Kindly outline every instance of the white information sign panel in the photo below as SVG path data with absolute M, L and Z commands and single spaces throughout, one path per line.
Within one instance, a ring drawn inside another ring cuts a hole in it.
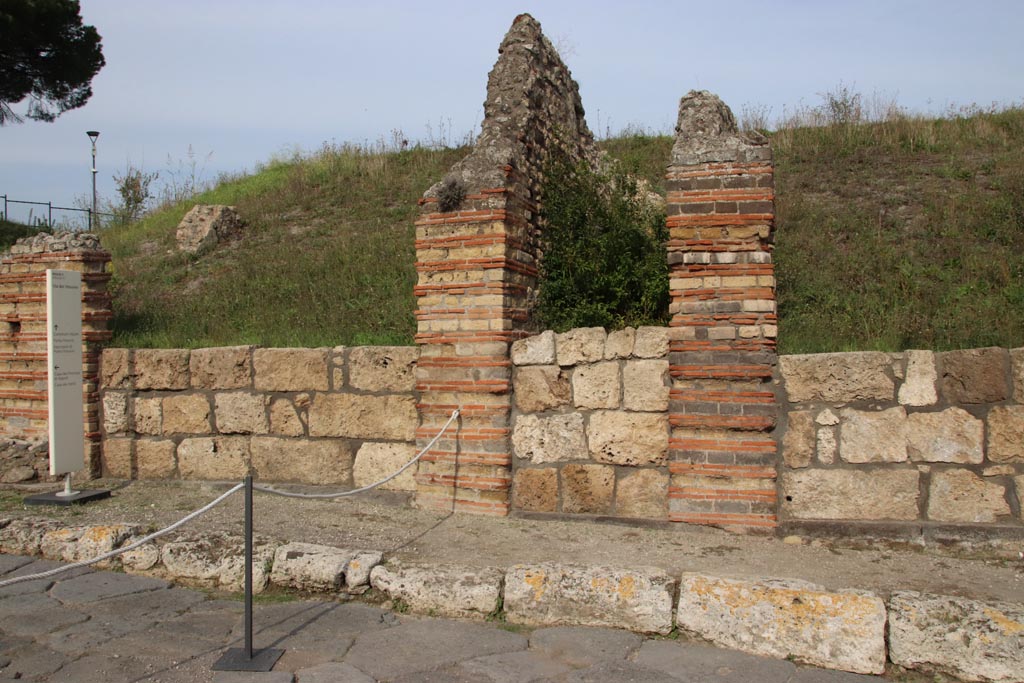
M 78 471 L 84 468 L 84 428 L 83 399 L 81 274 L 73 271 L 46 270 L 49 431 L 50 475 L 60 475 Z

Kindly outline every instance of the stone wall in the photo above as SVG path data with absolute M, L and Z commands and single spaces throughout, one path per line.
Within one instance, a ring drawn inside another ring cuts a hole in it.
M 987 348 L 936 353 L 929 351 L 839 353 L 780 357 L 780 400 L 784 401 L 780 448 L 782 511 L 786 526 L 797 531 L 838 521 L 862 523 L 866 530 L 878 532 L 888 527 L 897 535 L 917 535 L 919 528 L 954 526 L 964 533 L 969 526 L 1021 527 L 1024 495 L 1024 349 Z
M 396 470 L 414 456 L 417 422 L 414 368 L 419 352 L 413 347 L 266 348 L 241 346 L 203 349 L 105 349 L 101 361 L 103 454 L 103 474 L 119 478 L 237 480 L 250 471 L 260 480 L 349 486 L 371 483 Z M 384 487 L 408 491 L 416 487 L 409 471 Z
M 644 327 L 607 333 L 601 328 L 576 329 L 558 335 L 550 331 L 513 343 L 512 352 L 515 411 L 513 421 L 514 479 L 512 505 L 518 511 L 605 515 L 628 518 L 667 519 L 669 482 L 668 451 L 669 439 L 668 328 Z

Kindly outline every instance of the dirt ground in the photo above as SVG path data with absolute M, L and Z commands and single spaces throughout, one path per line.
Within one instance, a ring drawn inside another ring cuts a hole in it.
M 386 552 L 385 556 L 407 561 L 505 567 L 513 564 L 549 561 L 604 565 L 661 567 L 671 573 L 694 572 L 733 577 L 802 579 L 834 589 L 854 588 L 874 591 L 884 596 L 901 589 L 1024 603 L 1024 547 L 981 554 L 937 548 L 853 548 L 811 539 L 780 539 L 739 535 L 716 529 L 677 524 L 655 528 L 617 523 L 449 515 L 413 509 L 402 494 L 376 493 L 331 500 L 297 500 L 257 492 L 253 503 L 256 535 L 280 542 L 300 541 Z M 134 523 L 149 531 L 164 527 L 217 497 L 231 485 L 196 482 L 97 481 L 88 487 L 112 489 L 110 499 L 72 507 L 24 506 L 20 499 L 37 487 L 7 486 L 0 488 L 0 517 L 42 516 L 59 518 L 70 525 Z M 212 532 L 242 533 L 243 497 L 241 491 L 176 533 L 191 536 Z M 293 487 L 289 490 L 318 491 L 312 488 Z M 51 484 L 40 488 L 48 491 L 56 488 Z

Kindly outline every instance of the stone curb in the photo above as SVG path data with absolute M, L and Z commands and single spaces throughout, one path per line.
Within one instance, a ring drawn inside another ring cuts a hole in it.
M 261 591 L 269 584 L 334 594 L 359 594 L 371 586 L 413 611 L 443 616 L 507 619 L 511 623 L 533 626 L 607 626 L 643 633 L 667 634 L 675 629 L 726 648 L 856 673 L 881 674 L 888 663 L 910 669 L 946 673 L 968 681 L 1019 683 L 1024 666 L 1024 605 L 895 590 L 888 602 L 869 592 L 853 590 L 831 591 L 802 581 L 775 579 L 752 581 L 685 573 L 677 581 L 656 566 L 627 568 L 555 563 L 516 565 L 506 568 L 384 562 L 381 553 L 302 543 L 278 544 L 257 540 L 254 585 Z M 144 546 L 109 562 L 109 567 L 193 585 L 241 591 L 242 539 L 228 534 L 196 539 L 179 539 Z M 0 553 L 41 556 L 64 561 L 81 560 L 133 542 L 140 530 L 130 525 L 66 527 L 50 519 L 0 519 Z

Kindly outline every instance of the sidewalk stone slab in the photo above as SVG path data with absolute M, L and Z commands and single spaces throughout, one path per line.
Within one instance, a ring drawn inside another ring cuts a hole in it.
M 376 683 L 375 679 L 349 664 L 334 662 L 329 662 L 315 666 L 301 669 L 295 672 L 296 678 L 302 683 Z
M 673 581 L 662 569 L 638 566 L 631 569 L 550 563 L 532 565 L 515 565 L 506 572 L 504 605 L 509 622 L 548 626 L 563 625 L 608 626 L 650 633 L 669 633 L 672 628 L 672 601 Z
M 393 599 L 405 602 L 413 611 L 453 617 L 483 617 L 495 611 L 500 597 L 503 572 L 497 568 L 483 568 L 452 565 L 436 565 L 394 564 L 376 566 L 371 573 L 371 583 L 374 588 L 383 592 Z
M 979 601 L 956 597 L 924 594 L 912 591 L 894 592 L 889 602 L 890 626 L 889 636 L 890 658 L 894 663 L 907 668 L 942 671 L 968 681 L 1021 681 L 1024 670 L 1024 605 Z
M 284 671 L 258 672 L 236 672 L 218 671 L 214 673 L 213 683 L 292 683 L 296 679 L 292 673 Z
M 607 663 L 586 669 L 575 671 L 558 680 L 563 683 L 623 683 L 629 681 L 636 681 L 644 683 L 678 683 L 680 679 L 670 675 L 635 664 L 615 663 Z
M 50 591 L 50 595 L 65 604 L 80 605 L 115 597 L 156 590 L 169 588 L 170 584 L 166 581 L 147 577 L 125 576 L 103 572 L 93 572 L 88 574 L 66 580 L 60 580 Z
M 886 609 L 881 599 L 865 592 L 831 592 L 803 581 L 741 581 L 694 574 L 683 574 L 676 620 L 680 628 L 718 645 L 756 654 L 782 658 L 792 657 L 812 665 L 861 673 L 882 673 L 885 665 L 885 637 Z
M 5 575 L 34 561 L 30 558 L 14 555 L 0 555 L 0 575 Z
M 618 629 L 586 627 L 549 627 L 534 631 L 530 636 L 530 649 L 543 653 L 576 668 L 592 666 L 601 663 L 625 660 L 644 643 L 642 637 L 631 632 Z
M 788 661 L 753 655 L 733 652 L 701 644 L 664 641 L 646 641 L 640 648 L 634 661 L 639 665 L 671 675 L 681 680 L 690 681 L 733 683 L 752 681 L 759 683 L 789 683 L 796 672 L 796 666 Z
M 571 670 L 571 666 L 539 653 L 527 650 L 518 652 L 500 654 L 469 660 L 458 667 L 472 675 L 483 675 L 495 683 L 525 683 L 529 681 L 544 680 Z

